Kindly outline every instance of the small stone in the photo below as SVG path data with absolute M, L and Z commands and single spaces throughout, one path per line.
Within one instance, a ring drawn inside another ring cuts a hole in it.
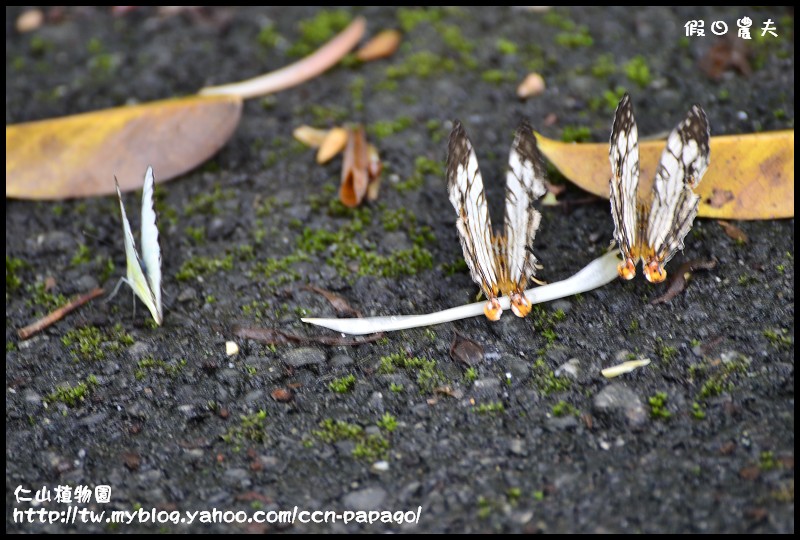
M 572 358 L 557 368 L 553 374 L 557 377 L 567 377 L 573 380 L 578 380 L 580 373 L 580 362 L 577 358 Z
M 325 363 L 326 359 L 325 352 L 319 349 L 308 347 L 303 347 L 291 350 L 283 357 L 283 362 L 287 365 L 296 368 L 312 365 L 317 365 Z
M 375 473 L 380 473 L 387 472 L 390 467 L 387 461 L 382 460 L 376 462 L 371 466 L 370 470 Z
M 347 367 L 353 365 L 354 362 L 352 358 L 345 354 L 336 354 L 332 359 L 330 363 L 332 368 Z
M 381 509 L 387 494 L 385 490 L 379 487 L 371 487 L 348 493 L 343 499 L 343 505 L 345 509 L 356 511 L 368 511 Z
M 593 406 L 596 412 L 612 415 L 622 413 L 624 418 L 631 427 L 640 427 L 647 421 L 647 411 L 638 396 L 631 390 L 620 384 L 610 384 L 598 393 L 593 400 Z

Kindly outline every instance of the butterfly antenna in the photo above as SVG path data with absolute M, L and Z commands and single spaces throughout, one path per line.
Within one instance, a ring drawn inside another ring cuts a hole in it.
M 130 285 L 126 278 L 122 277 L 124 278 L 120 278 L 115 287 L 113 291 L 103 302 L 108 303 L 117 293 L 122 283 L 127 283 Z

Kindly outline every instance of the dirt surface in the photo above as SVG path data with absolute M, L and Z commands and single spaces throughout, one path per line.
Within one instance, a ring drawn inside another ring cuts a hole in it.
M 584 126 L 588 140 L 606 141 L 621 88 L 631 92 L 641 135 L 669 131 L 696 101 L 704 106 L 716 135 L 794 127 L 793 11 L 767 8 L 604 9 L 532 11 L 501 8 L 478 10 L 364 10 L 371 35 L 384 28 L 403 28 L 403 45 L 392 58 L 360 65 L 350 61 L 298 88 L 247 102 L 240 126 L 226 147 L 202 168 L 156 188 L 163 254 L 165 321 L 155 329 L 141 302 L 133 315 L 127 287 L 107 304 L 97 299 L 29 341 L 20 342 L 15 332 L 70 297 L 99 285 L 111 290 L 126 268 L 117 200 L 109 198 L 53 203 L 6 201 L 6 381 L 7 531 L 231 531 L 794 532 L 794 220 L 739 223 L 748 241 L 734 240 L 715 221 L 700 219 L 668 270 L 694 259 L 717 259 L 716 269 L 695 273 L 686 291 L 666 304 L 649 304 L 667 289 L 640 278 L 546 305 L 524 321 L 508 313 L 496 324 L 483 318 L 389 334 L 375 343 L 349 347 L 311 343 L 271 346 L 235 336 L 234 325 L 276 328 L 304 336 L 337 335 L 299 322 L 300 315 L 335 316 L 333 307 L 307 283 L 339 294 L 365 315 L 427 313 L 473 301 L 477 290 L 465 269 L 442 174 L 448 133 L 456 117 L 464 123 L 478 152 L 496 225 L 500 223 L 505 161 L 517 119 L 522 116 L 551 138 Z M 207 85 L 239 80 L 283 66 L 316 44 L 329 24 L 338 29 L 355 14 L 299 8 L 163 12 L 143 8 L 121 14 L 84 8 L 45 12 L 45 23 L 31 34 L 14 31 L 19 10 L 7 9 L 6 124 L 191 93 Z M 55 487 L 111 485 L 111 503 L 77 505 L 92 510 L 228 511 L 319 510 L 422 510 L 419 524 L 226 524 L 222 523 L 36 524 L 14 522 L 14 511 L 32 508 L 64 511 L 72 505 L 55 501 Z M 290 134 L 302 123 L 323 127 L 362 121 L 385 163 L 380 199 L 363 210 L 347 211 L 335 202 L 341 160 L 322 166 Z M 614 229 L 606 200 L 545 209 L 534 247 L 548 282 L 566 278 L 606 250 Z M 780 37 L 750 42 L 749 77 L 732 68 L 713 81 L 697 65 L 715 41 L 709 24 L 722 19 L 732 28 L 747 14 L 755 35 L 770 17 Z M 542 73 L 548 88 L 525 103 L 515 97 L 516 86 L 530 70 Z M 599 370 L 633 357 L 651 358 L 651 365 L 610 381 Z M 32 492 L 50 487 L 52 502 L 15 502 L 17 486 Z M 484 348 L 457 345 L 473 368 L 450 357 L 456 331 Z M 705 19 L 707 37 L 684 38 L 684 24 L 691 19 Z M 560 200 L 583 201 L 587 195 L 570 185 Z M 137 230 L 137 194 L 124 197 Z M 226 356 L 226 340 L 238 343 L 238 355 Z

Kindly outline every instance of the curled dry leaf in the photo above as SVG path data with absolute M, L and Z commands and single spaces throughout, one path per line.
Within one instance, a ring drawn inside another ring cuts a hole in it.
M 350 129 L 350 133 L 345 151 L 341 177 L 340 200 L 344 205 L 352 208 L 358 206 L 366 196 L 369 179 L 368 167 L 369 163 L 369 154 L 363 126 L 358 126 Z
M 460 334 L 455 332 L 454 339 L 451 345 L 449 352 L 451 358 L 464 364 L 471 367 L 476 365 L 482 362 L 484 358 L 484 347 L 479 343 Z
M 537 96 L 543 93 L 546 87 L 543 77 L 537 73 L 529 73 L 517 88 L 517 94 L 520 99 L 525 99 Z
M 368 185 L 367 198 L 369 201 L 373 201 L 377 199 L 379 191 L 381 174 L 383 167 L 377 148 L 373 145 L 369 143 L 368 148 L 368 157 L 369 161 L 367 170 L 368 174 Z
M 318 293 L 325 297 L 330 303 L 336 312 L 338 316 L 347 317 L 361 317 L 361 313 L 357 310 L 351 307 L 348 301 L 342 296 L 313 285 L 307 285 L 305 289 Z
M 322 144 L 328 134 L 328 130 L 322 130 L 305 125 L 297 127 L 293 132 L 293 135 L 295 139 L 309 147 L 316 148 Z
M 396 51 L 400 44 L 402 37 L 401 33 L 396 30 L 384 30 L 367 42 L 356 54 L 357 59 L 365 62 L 384 58 L 390 56 Z
M 710 270 L 716 267 L 717 261 L 713 260 L 699 260 L 689 261 L 680 266 L 673 275 L 668 288 L 665 294 L 652 300 L 650 304 L 667 303 L 687 288 L 688 282 L 691 277 L 692 273 L 698 270 Z
M 335 127 L 328 131 L 319 147 L 316 158 L 317 164 L 323 164 L 327 162 L 343 150 L 348 142 L 348 130 L 340 127 Z
M 738 242 L 744 243 L 748 243 L 748 238 L 746 234 L 737 226 L 729 222 L 722 220 L 717 220 L 718 224 L 722 227 L 726 234 L 732 239 Z

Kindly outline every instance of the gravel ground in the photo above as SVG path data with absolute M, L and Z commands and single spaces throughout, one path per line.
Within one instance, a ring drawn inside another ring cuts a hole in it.
M 794 532 L 794 220 L 737 223 L 749 240 L 735 242 L 715 221 L 699 219 L 671 270 L 691 259 L 718 259 L 716 269 L 695 273 L 686 291 L 667 304 L 649 304 L 664 291 L 641 278 L 545 305 L 524 321 L 508 314 L 495 324 L 481 318 L 391 334 L 376 342 L 352 347 L 311 343 L 272 346 L 234 336 L 233 325 L 273 327 L 305 336 L 335 335 L 300 323 L 299 315 L 335 316 L 334 308 L 306 283 L 338 293 L 365 315 L 431 312 L 472 301 L 477 290 L 464 269 L 442 171 L 451 121 L 459 117 L 476 143 L 496 224 L 500 221 L 505 161 L 517 118 L 525 116 L 548 137 L 573 132 L 595 141 L 607 141 L 614 107 L 622 88 L 632 93 L 641 135 L 671 130 L 694 102 L 703 104 L 716 135 L 794 127 L 793 10 L 728 8 L 556 9 L 544 13 L 515 9 L 412 10 L 362 9 L 372 34 L 387 27 L 405 30 L 403 45 L 392 58 L 360 65 L 349 62 L 296 89 L 247 103 L 237 133 L 219 154 L 196 171 L 157 188 L 164 270 L 165 323 L 154 329 L 141 303 L 133 315 L 127 289 L 108 303 L 96 300 L 32 339 L 20 343 L 15 331 L 70 296 L 100 285 L 110 290 L 126 266 L 117 203 L 111 198 L 51 203 L 6 201 L 7 530 L 18 532 L 188 531 L 677 532 Z M 45 24 L 31 34 L 14 31 L 18 9 L 7 9 L 7 124 L 190 93 L 207 85 L 243 79 L 287 64 L 354 13 L 294 8 L 161 12 L 143 8 L 115 17 L 106 9 L 49 10 Z M 111 486 L 111 503 L 79 505 L 96 510 L 231 511 L 421 509 L 419 524 L 153 524 L 35 524 L 14 522 L 15 509 L 65 510 L 69 504 L 15 502 L 14 491 L 59 486 Z M 354 213 L 336 204 L 340 159 L 321 167 L 290 135 L 298 125 L 329 126 L 362 121 L 386 165 L 379 200 Z M 547 281 L 563 279 L 603 252 L 613 235 L 607 201 L 546 208 L 534 247 Z M 683 38 L 688 19 L 725 20 L 732 29 L 743 15 L 753 18 L 753 34 L 771 17 L 780 37 L 750 42 L 749 76 L 730 69 L 713 81 L 697 66 L 717 38 Z M 523 103 L 515 97 L 516 86 L 530 70 L 543 74 L 546 93 Z M 651 358 L 651 365 L 610 381 L 599 370 L 632 356 Z M 472 366 L 450 357 L 458 333 L 481 345 L 455 344 Z M 587 196 L 571 185 L 561 199 L 582 202 Z M 138 228 L 135 195 L 125 198 Z M 239 354 L 225 356 L 229 339 L 238 342 Z

